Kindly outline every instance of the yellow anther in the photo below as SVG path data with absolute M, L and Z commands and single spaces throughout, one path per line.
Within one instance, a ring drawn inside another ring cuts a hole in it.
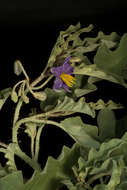
M 64 82 L 67 86 L 72 87 L 72 86 L 75 82 L 75 78 L 72 76 L 68 74 L 64 73 L 63 72 L 60 76 L 60 77 Z

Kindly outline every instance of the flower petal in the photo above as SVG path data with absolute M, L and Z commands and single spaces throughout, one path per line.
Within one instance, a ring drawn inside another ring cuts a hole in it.
M 64 90 L 68 91 L 66 92 L 71 92 L 71 91 L 65 83 L 63 83 L 63 86 Z
M 73 73 L 74 69 L 70 64 L 66 63 L 64 63 L 63 66 L 63 72 L 67 74 L 71 74 L 70 75 Z
M 63 87 L 63 81 L 61 79 L 57 78 L 56 78 L 54 82 L 53 88 L 54 90 L 58 90 L 58 89 Z
M 71 74 L 73 73 L 74 69 L 70 64 L 69 61 L 71 57 L 72 56 L 68 56 L 65 60 L 63 64 L 63 69 L 62 69 L 64 73 Z
M 62 74 L 63 70 L 63 65 L 58 67 L 53 67 L 51 70 L 51 71 L 54 75 L 54 76 L 58 77 Z
M 65 60 L 64 63 L 68 63 L 70 60 L 71 56 L 68 56 L 68 58 L 67 56 Z

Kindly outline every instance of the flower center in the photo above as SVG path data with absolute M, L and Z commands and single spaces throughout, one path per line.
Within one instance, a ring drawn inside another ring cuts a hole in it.
M 72 76 L 68 74 L 64 73 L 63 72 L 60 76 L 60 77 L 68 87 L 72 87 L 72 86 L 75 82 L 74 83 L 75 78 Z

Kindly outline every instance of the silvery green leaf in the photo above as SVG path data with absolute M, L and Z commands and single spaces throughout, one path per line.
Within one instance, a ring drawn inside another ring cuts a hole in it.
M 76 163 L 79 156 L 79 145 L 75 144 L 71 149 L 64 146 L 61 154 L 58 159 L 54 159 L 54 158 L 50 156 L 47 161 L 46 165 L 42 172 L 35 172 L 34 175 L 20 190 L 42 190 L 40 189 L 49 190 L 54 190 L 58 189 L 61 185 L 62 180 L 64 180 L 68 178 L 73 175 L 72 168 L 72 166 Z
M 8 98 L 11 94 L 12 89 L 11 88 L 7 88 L 5 89 L 0 91 L 0 109 L 1 111 L 2 107 Z
M 72 117 L 68 118 L 62 121 L 61 122 L 60 124 L 62 127 L 70 136 L 83 147 L 91 147 L 98 148 L 100 145 L 99 141 L 97 140 L 98 138 L 98 130 L 97 126 L 91 125 L 90 125 L 83 123 L 80 117 Z
M 17 171 L 15 172 L 14 172 L 10 174 L 9 174 L 4 177 L 0 179 L 0 189 L 3 190 L 14 190 L 19 189 L 23 187 L 23 177 L 21 171 Z
M 58 102 L 56 106 L 53 110 L 49 111 L 52 113 L 59 112 L 65 112 L 65 116 L 68 112 L 76 113 L 79 112 L 77 113 L 82 113 L 87 114 L 93 117 L 94 119 L 95 115 L 95 111 L 92 107 L 91 108 L 87 102 L 86 104 L 84 97 L 80 98 L 77 102 L 67 96 L 66 95 L 63 101 L 58 100 Z

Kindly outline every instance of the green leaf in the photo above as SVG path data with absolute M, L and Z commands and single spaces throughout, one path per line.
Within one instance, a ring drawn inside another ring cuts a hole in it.
M 0 179 L 0 190 L 9 190 L 7 189 L 11 190 L 15 190 L 20 188 L 23 187 L 23 179 L 21 171 L 16 171 L 18 172 L 13 172 L 13 173 L 6 176 Z
M 98 128 L 96 126 L 90 125 L 83 123 L 80 117 L 70 117 L 72 118 L 68 118 L 64 120 L 60 123 L 66 132 L 75 139 L 75 141 L 79 143 L 81 146 L 86 147 L 92 147 L 97 148 L 101 145 L 100 144 L 96 139 L 98 138 Z
M 121 104 L 117 104 L 111 100 L 109 100 L 109 101 L 105 103 L 102 99 L 99 99 L 96 103 L 93 102 L 89 102 L 89 104 L 94 110 L 98 110 L 105 109 L 105 108 L 111 110 L 117 109 L 121 109 L 124 108 Z
M 119 42 L 120 38 L 116 32 L 112 32 L 111 34 L 107 35 L 105 34 L 101 31 L 99 31 L 97 37 L 86 37 L 84 41 L 87 45 L 96 44 L 100 45 L 99 46 L 103 44 L 104 44 L 109 48 L 113 48 L 117 47 L 117 46 Z
M 46 88 L 44 92 L 46 93 L 46 98 L 47 96 L 46 101 L 41 101 L 40 106 L 41 110 L 45 112 L 46 112 L 52 109 L 56 106 L 58 99 L 63 100 L 66 93 L 64 90 L 60 91 L 61 92 L 56 92 L 52 89 L 48 88 Z
M 46 112 L 47 110 L 47 116 L 53 116 L 68 115 L 77 112 L 87 114 L 93 117 L 95 117 L 95 112 L 93 108 L 87 103 L 86 103 L 84 98 L 83 97 L 78 100 L 79 101 L 75 101 L 70 97 L 66 96 L 66 92 L 63 90 L 57 93 L 51 89 L 47 88 L 45 91 L 47 95 L 47 97 L 46 101 L 42 102 L 41 102 L 40 106 L 42 111 Z
M 71 181 L 72 180 L 66 179 L 68 180 L 64 180 L 63 179 L 62 184 L 66 185 L 66 187 L 70 190 L 77 190 L 77 187 L 75 186 L 74 185 Z
M 97 87 L 93 84 L 88 82 L 88 76 L 80 75 L 75 75 L 75 83 L 73 87 L 74 93 L 76 96 L 76 97 L 80 97 L 96 90 L 97 90 Z
M 77 175 L 76 173 L 77 177 L 76 178 L 80 180 L 80 183 L 81 187 L 84 183 L 84 182 L 92 188 L 101 190 L 101 188 L 105 190 L 117 190 L 123 189 L 119 187 L 126 187 L 127 171 L 127 153 L 126 149 L 127 145 L 126 135 L 121 139 L 116 139 L 114 138 L 106 142 L 102 143 L 100 147 L 98 149 L 92 148 L 89 151 L 85 157 L 82 155 L 78 161 L 78 167 L 76 167 Z M 78 183 L 78 180 L 75 185 L 76 187 Z M 99 183 L 97 185 L 96 181 L 97 182 Z M 120 185 L 123 184 L 123 186 Z
M 9 173 L 8 172 L 6 167 L 2 167 L 1 163 L 0 165 L 0 178 L 5 176 Z
M 126 190 L 127 188 L 127 181 L 123 181 L 125 182 L 121 182 L 116 189 L 117 190 Z
M 89 25 L 88 27 L 82 28 L 81 27 L 80 23 L 78 23 L 78 24 L 74 26 L 72 25 L 67 28 L 67 30 L 63 31 L 61 31 L 59 37 L 57 39 L 56 43 L 53 48 L 50 56 L 48 62 L 48 66 L 51 67 L 54 65 L 57 58 L 58 57 L 59 59 L 59 55 L 60 55 L 64 52 L 66 53 L 66 57 L 72 53 L 75 52 L 79 51 L 80 53 L 81 49 L 79 49 L 81 48 L 77 49 L 74 47 L 81 46 L 82 49 L 82 47 L 83 41 L 79 38 L 80 34 L 86 32 L 84 33 L 89 32 L 93 29 L 93 25 Z M 69 42 L 73 42 L 71 47 L 69 43 Z
M 5 89 L 0 91 L 0 109 L 1 111 L 2 107 L 8 98 L 11 94 L 11 90 L 13 90 L 11 88 L 7 88 Z
M 25 122 L 26 130 L 25 128 L 25 133 L 27 133 L 29 137 L 34 138 L 35 138 L 37 130 L 37 124 L 36 123 L 28 122 L 26 124 Z
M 22 190 L 43 190 L 41 189 L 50 190 L 55 190 L 59 187 L 61 186 L 61 181 L 66 179 L 73 174 L 72 171 L 72 166 L 76 163 L 79 156 L 79 146 L 75 144 L 72 148 L 73 149 L 70 149 L 66 147 L 63 148 L 62 153 L 58 159 L 57 160 L 53 159 L 55 158 L 49 157 L 45 167 L 43 171 L 40 173 L 36 173 L 33 178 L 26 183 L 23 188 L 19 189 Z
M 8 160 L 6 164 L 8 168 L 8 169 L 11 173 L 13 171 L 17 171 L 17 170 L 15 162 L 14 155 L 16 155 L 22 159 L 35 170 L 40 171 L 40 165 L 33 159 L 32 159 L 23 152 L 21 150 L 17 144 L 15 143 L 10 143 L 8 146 L 5 156 L 5 158 L 9 159 Z
M 96 166 L 92 169 L 90 170 L 89 174 L 92 175 L 93 175 L 106 172 L 110 170 L 112 166 L 112 159 L 110 158 L 108 159 L 106 159 L 102 164 L 100 167 L 96 167 Z
M 120 183 L 120 175 L 121 177 L 122 169 L 123 169 L 121 164 L 119 160 L 119 166 L 116 161 L 113 160 L 113 162 L 112 175 L 110 180 L 106 188 L 108 190 L 115 190 L 116 186 Z
M 83 75 L 85 75 L 95 77 L 101 79 L 107 80 L 115 83 L 119 83 L 119 81 L 111 74 L 107 73 L 103 70 L 101 70 L 101 69 L 97 67 L 98 66 L 94 64 L 90 65 L 84 65 L 86 64 L 82 65 L 82 67 L 75 67 L 74 74 Z M 102 60 L 101 60 L 102 62 L 104 61 Z
M 125 150 L 124 152 L 125 148 L 125 147 L 127 144 L 126 142 L 120 139 L 114 139 L 116 138 L 112 139 L 107 142 L 102 143 L 99 149 L 99 151 L 97 151 L 93 148 L 89 151 L 88 160 L 88 162 L 86 164 L 87 167 L 92 165 L 93 168 L 94 166 L 94 162 L 96 166 L 97 165 L 99 165 L 96 163 L 100 162 L 102 164 L 104 161 L 105 160 L 109 158 L 114 155 L 114 157 L 116 157 L 120 156 L 123 152 L 126 157 Z M 100 167 L 100 166 L 101 165 L 97 166 Z
M 98 49 L 96 54 L 94 58 L 94 64 L 89 65 L 83 64 L 78 65 L 80 66 L 75 67 L 75 71 L 74 72 L 75 74 L 86 75 L 93 77 L 110 81 L 116 83 L 118 83 L 126 87 L 127 87 L 127 85 L 125 82 L 125 81 L 127 78 L 127 72 L 126 74 L 127 66 L 126 62 L 127 58 L 126 54 L 127 42 L 127 35 L 125 34 L 124 34 L 119 44 L 118 48 L 115 48 L 117 49 L 111 51 L 104 42 Z
M 115 137 L 115 133 L 116 121 L 115 116 L 113 111 L 108 109 L 109 108 L 105 108 L 105 109 L 100 110 L 97 118 L 97 121 L 99 129 L 99 138 L 102 142 L 103 141 L 108 138 L 111 138 Z
M 120 138 L 125 134 L 123 133 L 127 132 L 127 115 L 124 116 L 124 117 L 119 120 L 116 121 L 116 137 Z
M 75 89 L 75 95 L 78 97 L 80 97 L 87 94 L 97 90 L 97 87 L 93 84 L 89 84 L 89 83 L 83 88 L 79 89 Z
M 77 112 L 87 114 L 93 117 L 93 118 L 95 117 L 95 113 L 94 109 L 90 107 L 88 103 L 86 103 L 84 97 L 80 98 L 76 103 L 72 98 L 70 98 L 67 96 L 66 95 L 63 101 L 58 100 L 58 103 L 55 108 L 51 111 L 49 111 L 53 113 L 57 112 L 55 113 L 60 112 L 65 112 L 65 116 L 68 112 L 76 113 Z M 64 116 L 64 113 L 63 114 Z
M 96 55 L 94 59 L 94 62 L 97 67 L 98 68 L 102 71 L 106 73 L 107 74 L 111 75 L 117 82 L 118 83 L 126 87 L 127 87 L 127 83 L 126 85 L 125 81 L 127 78 L 127 63 L 126 65 L 127 59 L 126 51 L 127 47 L 127 34 L 124 34 L 122 38 L 121 39 L 119 46 L 116 50 L 112 51 L 107 48 L 108 47 L 104 45 L 99 48 Z
M 5 156 L 6 159 L 7 157 L 8 161 L 6 163 L 7 168 L 8 166 L 8 170 L 12 172 L 13 171 L 17 171 L 17 168 L 15 162 L 14 153 L 13 148 L 14 150 L 14 146 L 11 142 L 8 146 Z
M 102 184 L 98 184 L 100 185 L 96 185 L 93 190 L 106 190 L 106 185 Z

